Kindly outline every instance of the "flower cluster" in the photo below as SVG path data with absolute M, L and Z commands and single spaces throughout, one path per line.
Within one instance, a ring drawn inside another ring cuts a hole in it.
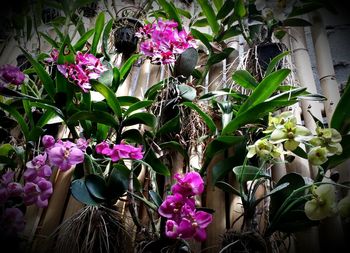
M 57 65 L 57 68 L 60 72 L 66 78 L 71 82 L 79 86 L 84 92 L 88 92 L 91 88 L 90 79 L 98 79 L 102 73 L 108 69 L 101 63 L 101 61 L 93 55 L 88 53 L 77 52 L 75 59 L 75 64 L 69 63 L 61 64 Z M 57 49 L 53 49 L 51 53 L 52 60 L 57 62 L 59 53 Z
M 55 138 L 49 135 L 46 135 L 41 139 L 46 151 L 36 156 L 30 161 L 26 163 L 26 170 L 23 175 L 25 180 L 24 191 L 24 203 L 27 205 L 35 204 L 39 207 L 46 207 L 48 204 L 48 200 L 53 193 L 52 184 L 49 179 L 52 173 L 52 166 L 56 166 L 59 170 L 65 171 L 72 167 L 72 166 L 83 162 L 84 158 L 84 154 L 88 143 L 83 139 L 78 139 L 77 144 L 71 143 L 73 142 L 58 140 L 56 143 Z
M 145 55 L 150 58 L 152 63 L 159 64 L 169 64 L 175 62 L 176 59 L 175 56 L 184 52 L 187 48 L 195 46 L 195 41 L 192 36 L 184 30 L 178 31 L 178 23 L 173 21 L 163 21 L 162 19 L 158 19 L 157 23 L 152 24 L 148 24 L 140 28 L 139 31 L 135 35 L 143 40 L 140 45 L 140 51 Z
M 327 161 L 329 156 L 342 154 L 342 147 L 340 143 L 342 138 L 339 132 L 332 128 L 326 128 L 316 127 L 316 136 L 312 134 L 310 130 L 305 127 L 298 125 L 295 117 L 291 112 L 287 111 L 280 114 L 275 117 L 269 116 L 268 128 L 263 133 L 270 134 L 269 137 L 258 140 L 252 145 L 248 146 L 248 159 L 255 155 L 264 160 L 268 160 L 271 158 L 277 158 L 284 152 L 277 145 L 283 144 L 283 147 L 288 151 L 293 151 L 302 143 L 306 144 L 310 148 L 308 154 L 308 159 L 311 165 L 321 165 Z
M 14 181 L 15 172 L 9 171 L 4 173 L 0 179 L 0 205 L 2 212 L 0 215 L 0 235 L 16 235 L 23 230 L 25 225 L 23 212 L 18 208 L 14 207 L 13 203 L 17 203 L 16 199 L 23 199 L 24 193 L 22 185 Z
M 102 142 L 98 144 L 97 144 L 95 149 L 98 154 L 109 156 L 113 162 L 115 162 L 121 159 L 126 158 L 137 160 L 141 160 L 143 158 L 142 147 L 135 147 L 131 145 L 123 143 L 117 144 L 112 145 L 112 146 L 105 141 Z
M 188 239 L 192 237 L 198 241 L 202 241 L 206 240 L 206 233 L 205 228 L 212 222 L 212 215 L 206 212 L 196 210 L 194 196 L 202 194 L 204 187 L 204 182 L 200 175 L 196 172 L 190 172 L 182 176 L 178 174 L 174 175 L 178 182 L 172 187 L 172 195 L 168 195 L 164 202 L 160 206 L 158 211 L 161 216 L 167 218 L 165 232 L 168 237 L 173 239 L 178 238 Z
M 0 89 L 7 86 L 9 84 L 20 85 L 24 82 L 25 78 L 25 75 L 21 72 L 19 68 L 11 65 L 5 64 L 7 65 L 2 65 L 0 68 Z

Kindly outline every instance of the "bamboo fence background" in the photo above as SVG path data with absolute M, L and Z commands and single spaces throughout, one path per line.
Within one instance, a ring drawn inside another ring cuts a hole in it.
M 70 178 L 72 170 L 68 171 L 53 173 L 52 180 L 54 187 L 54 192 L 46 209 L 39 209 L 33 206 L 29 207 L 26 214 L 27 225 L 24 234 L 26 238 L 32 245 L 32 252 L 46 252 L 54 242 L 49 237 L 60 224 L 84 206 L 75 200 L 69 193 Z M 325 122 L 329 121 L 340 97 L 339 89 L 335 74 L 330 48 L 325 28 L 320 13 L 316 12 L 309 15 L 313 25 L 311 30 L 317 65 L 316 65 L 322 93 L 329 99 L 323 103 L 311 101 L 304 101 L 290 108 L 296 115 L 300 122 L 310 129 L 315 129 L 315 124 L 307 110 L 309 110 L 318 118 L 324 118 Z M 205 206 L 216 210 L 213 223 L 208 227 L 208 240 L 202 244 L 191 242 L 194 252 L 218 252 L 220 242 L 228 224 L 232 223 L 242 212 L 239 197 L 226 198 L 224 192 L 217 188 L 207 184 L 204 202 Z M 312 228 L 305 231 L 296 233 L 292 240 L 290 252 L 327 252 L 327 249 L 333 249 L 333 252 L 340 252 L 345 243 L 345 238 L 350 238 L 349 229 L 342 224 L 339 217 L 325 219 L 319 228 Z M 301 87 L 307 87 L 309 92 L 316 93 L 317 89 L 306 41 L 304 28 L 290 28 L 289 34 L 283 40 L 291 52 L 287 60 L 295 67 L 292 74 L 298 82 Z M 118 95 L 132 95 L 142 98 L 147 88 L 169 75 L 165 67 L 153 65 L 148 61 L 135 63 L 130 74 L 118 91 Z M 209 91 L 224 87 L 229 81 L 233 71 L 241 66 L 245 50 L 242 38 L 238 37 L 229 45 L 237 50 L 226 60 L 212 67 L 204 84 L 204 91 Z M 281 163 L 272 168 L 272 177 L 277 180 L 287 173 L 293 171 L 312 178 L 315 174 L 314 168 L 310 167 L 306 160 L 297 157 L 292 164 L 285 165 Z M 19 52 L 14 41 L 9 41 L 1 57 L 1 63 L 13 63 Z M 350 162 L 349 160 L 335 169 L 340 172 L 340 181 L 350 181 Z M 183 157 L 179 154 L 175 154 L 170 168 L 173 173 L 183 167 Z M 201 152 L 191 154 L 191 164 L 199 169 L 201 162 Z M 208 175 L 206 181 L 210 181 L 212 165 L 223 157 L 216 156 L 208 168 Z M 27 44 L 28 49 L 38 48 L 35 40 Z M 144 170 L 138 178 L 142 181 L 147 180 L 145 174 L 150 173 Z M 86 26 L 93 26 L 95 18 L 85 20 Z M 144 209 L 140 207 L 141 219 L 147 222 Z M 68 136 L 66 131 L 63 127 L 57 137 Z M 43 51 L 49 51 L 49 46 L 42 42 L 41 47 Z M 197 11 L 196 6 L 192 4 L 189 11 L 193 13 Z M 117 56 L 115 61 L 117 66 L 121 64 L 121 57 Z M 238 229 L 241 225 L 239 220 L 233 228 Z M 46 27 L 42 28 L 54 36 L 53 31 L 48 31 Z M 206 58 L 206 54 L 202 53 L 200 59 Z M 181 5 L 188 10 L 188 5 Z M 123 204 L 119 203 L 119 207 L 123 208 Z M 263 195 L 264 189 L 260 189 Z

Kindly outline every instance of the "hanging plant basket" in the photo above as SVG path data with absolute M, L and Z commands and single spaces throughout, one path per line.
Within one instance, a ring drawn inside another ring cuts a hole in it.
M 137 48 L 138 40 L 139 39 L 135 36 L 135 32 L 142 26 L 142 23 L 138 20 L 134 18 L 128 17 L 123 17 L 125 18 L 121 18 L 118 22 L 117 28 L 114 33 L 114 44 L 115 48 L 118 53 L 122 53 L 128 55 L 132 54 Z
M 82 12 L 84 17 L 91 18 L 95 17 L 97 13 L 97 9 L 98 5 L 97 2 L 94 2 L 86 6 L 80 8 L 79 10 L 80 14 Z

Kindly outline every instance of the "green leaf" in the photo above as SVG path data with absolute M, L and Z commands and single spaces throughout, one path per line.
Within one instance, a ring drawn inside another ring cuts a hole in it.
M 150 167 L 157 173 L 166 176 L 170 176 L 170 172 L 168 168 L 158 159 L 153 150 L 149 149 L 148 149 L 144 158 L 144 162 Z
M 131 106 L 131 105 L 136 103 L 140 101 L 137 97 L 129 96 L 120 96 L 119 95 L 118 100 L 121 106 Z
M 202 10 L 204 14 L 208 20 L 208 22 L 214 34 L 218 34 L 220 27 L 217 21 L 215 13 L 211 5 L 207 0 L 198 0 L 199 5 L 200 5 Z
M 60 64 L 71 63 L 75 63 L 75 57 L 74 50 L 71 45 L 70 40 L 68 35 L 67 35 L 60 48 L 57 63 Z
M 287 100 L 291 100 L 296 99 L 300 97 L 300 95 L 305 94 L 306 88 L 302 87 L 294 88 L 296 87 L 290 87 L 289 90 L 287 90 L 283 92 L 273 96 L 267 99 L 266 102 L 280 100 L 278 101 Z
M 244 70 L 238 70 L 234 72 L 232 76 L 232 80 L 243 87 L 243 88 L 248 89 L 254 90 L 258 85 L 258 83 L 256 80 L 248 71 Z
M 13 146 L 10 144 L 8 143 L 4 143 L 6 144 L 1 144 L 0 147 L 0 156 L 4 156 L 8 157 L 9 153 L 14 150 Z
M 289 51 L 285 51 L 278 55 L 273 58 L 268 65 L 268 66 L 265 72 L 265 76 L 267 76 L 272 73 L 272 72 L 277 64 L 280 63 L 278 62 L 284 58 L 282 57 L 284 57 L 290 53 Z
M 302 27 L 309 26 L 312 26 L 312 24 L 306 20 L 299 18 L 289 18 L 283 21 L 283 26 Z
M 278 87 L 285 79 L 289 74 L 291 71 L 288 69 L 282 69 L 272 73 L 263 79 L 255 89 L 253 93 L 249 96 L 247 100 L 243 103 L 238 111 L 238 115 L 244 112 L 253 107 L 253 106 L 265 101 L 268 98 L 273 94 Z
M 214 185 L 219 188 L 225 192 L 237 195 L 237 196 L 241 196 L 240 192 L 231 185 L 223 181 L 219 181 Z
M 140 54 L 134 54 L 130 57 L 129 57 L 120 69 L 120 78 L 121 82 L 123 82 L 129 73 L 131 69 L 131 68 L 135 62 L 140 56 Z
M 136 103 L 132 105 L 125 111 L 124 115 L 127 116 L 133 112 L 142 108 L 144 108 L 149 106 L 154 102 L 151 100 L 144 100 L 142 101 L 136 102 Z
M 218 136 L 218 137 L 208 144 L 205 150 L 204 154 L 205 160 L 203 166 L 201 170 L 201 174 L 203 174 L 210 162 L 214 156 L 216 154 L 230 147 L 232 147 L 236 145 L 237 144 L 243 144 L 245 145 L 245 137 L 241 136 Z M 244 146 L 244 149 L 245 151 L 245 147 Z M 216 177 L 219 178 L 219 176 Z
M 53 118 L 55 116 L 55 112 L 52 110 L 46 110 L 43 114 L 39 119 L 37 122 L 36 126 L 41 128 L 47 124 L 48 124 L 49 120 Z
M 31 105 L 34 106 L 45 109 L 53 111 L 54 113 L 62 119 L 65 120 L 65 117 L 62 111 L 58 108 L 50 104 L 43 102 L 31 102 Z
M 175 63 L 174 68 L 174 76 L 178 78 L 182 82 L 186 80 L 191 74 L 195 68 L 198 60 L 198 54 L 197 50 L 191 47 L 191 48 L 186 49 L 186 51 L 179 55 Z
M 28 138 L 27 142 L 28 141 L 37 141 L 44 132 L 45 131 L 41 128 L 37 126 L 36 126 L 32 128 L 31 127 Z
M 21 48 L 20 48 L 23 53 L 31 64 L 35 70 L 41 81 L 42 82 L 45 89 L 48 94 L 52 99 L 54 98 L 55 90 L 54 83 L 52 79 L 43 66 L 32 57 L 25 49 Z
M 164 142 L 159 144 L 159 147 L 163 149 L 170 149 L 179 152 L 184 158 L 186 164 L 188 164 L 189 160 L 189 157 L 186 151 L 181 144 L 175 141 L 170 141 L 168 142 Z
M 221 135 L 226 135 L 234 132 L 238 129 L 246 124 L 255 122 L 259 119 L 267 115 L 268 115 L 269 112 L 274 111 L 280 108 L 291 105 L 296 103 L 297 101 L 292 100 L 290 101 L 274 101 L 264 102 L 256 105 L 252 107 L 246 111 L 240 114 L 229 123 L 228 124 L 222 131 Z
M 115 92 L 117 92 L 119 86 L 121 82 L 120 81 L 120 73 L 118 68 L 114 67 L 113 70 L 113 78 L 111 90 Z
M 85 176 L 85 184 L 87 189 L 92 196 L 100 200 L 105 200 L 106 198 L 106 193 L 107 189 L 105 179 L 97 175 L 93 174 L 92 174 Z
M 209 21 L 205 18 L 201 18 L 203 19 L 199 19 L 195 21 L 192 25 L 192 26 L 201 27 L 205 27 L 209 25 L 208 22 Z
M 71 186 L 71 193 L 74 198 L 80 202 L 84 204 L 91 205 L 97 205 L 101 203 L 101 201 L 97 199 L 94 199 L 87 189 L 84 178 L 80 178 L 82 179 L 79 179 L 72 181 Z
M 209 129 L 212 133 L 215 133 L 216 130 L 216 126 L 213 120 L 204 112 L 195 104 L 191 102 L 184 102 L 181 104 L 192 109 L 196 111 L 201 117 L 206 124 Z
M 234 8 L 234 0 L 226 0 L 222 6 L 219 10 L 216 17 L 219 20 L 225 18 Z
M 155 84 L 148 88 L 148 89 L 145 93 L 145 95 L 144 95 L 146 99 L 150 100 L 154 100 L 158 94 L 164 86 L 164 82 L 163 80 Z
M 218 35 L 215 39 L 215 40 L 219 42 L 241 34 L 242 32 L 239 27 L 240 26 L 233 26 L 228 29 L 223 31 L 219 34 Z
M 143 138 L 139 130 L 135 129 L 131 129 L 124 131 L 121 136 L 121 139 L 126 140 L 128 142 L 132 142 L 142 144 L 143 142 Z
M 223 52 L 216 54 L 212 54 L 209 58 L 207 64 L 210 66 L 220 62 L 228 57 L 234 50 L 234 48 L 225 48 L 223 51 Z
M 75 44 L 73 47 L 75 51 L 81 51 L 84 47 L 89 38 L 95 33 L 95 29 L 94 28 L 88 31 L 83 35 L 80 38 Z
M 239 149 L 239 144 L 235 146 L 236 151 L 235 155 L 225 159 L 221 160 L 214 165 L 212 169 L 212 182 L 210 182 L 214 185 L 216 184 L 218 180 L 222 180 L 234 167 L 239 165 L 243 163 L 245 155 L 245 146 L 242 150 L 242 147 L 237 153 L 237 149 Z
M 105 17 L 104 12 L 100 12 L 96 20 L 95 27 L 95 33 L 94 35 L 92 44 L 90 49 L 90 53 L 94 55 L 95 55 L 97 51 L 97 47 L 102 33 L 104 27 L 104 23 Z
M 156 192 L 152 190 L 149 190 L 149 194 L 152 200 L 155 204 L 157 207 L 158 208 L 159 208 L 163 201 L 159 194 Z
M 245 7 L 244 0 L 236 0 L 235 3 L 234 11 L 234 15 L 240 18 L 243 18 L 246 14 L 247 12 Z
M 343 135 L 347 134 L 349 132 L 350 128 L 350 110 L 344 109 L 346 108 L 350 108 L 350 76 L 345 87 L 343 94 L 340 99 L 335 109 L 330 123 L 331 127 L 336 129 Z
M 110 89 L 105 85 L 101 83 L 94 81 L 92 81 L 92 87 L 102 95 L 104 96 L 107 102 L 107 103 L 117 117 L 120 118 L 122 117 L 122 113 L 120 105 L 118 100 L 116 96 L 112 91 L 111 89 Z
M 49 36 L 41 32 L 38 33 L 52 46 L 57 49 L 59 48 L 59 46 L 56 41 Z
M 220 10 L 220 9 L 223 5 L 223 0 L 213 0 L 215 8 L 218 10 Z
M 117 163 L 118 164 L 114 164 L 109 178 L 107 184 L 107 194 L 110 199 L 113 199 L 121 197 L 127 190 L 129 185 L 130 170 L 124 165 Z
M 110 128 L 109 126 L 104 124 L 98 123 L 97 122 L 96 138 L 98 142 L 100 142 L 106 139 L 108 135 L 108 132 Z
M 209 51 L 210 52 L 214 51 L 213 50 L 209 40 L 203 33 L 197 30 L 192 28 L 191 30 L 191 34 L 195 37 L 194 38 L 198 39 L 206 46 Z
M 176 86 L 179 91 L 179 96 L 180 96 L 186 101 L 192 101 L 196 99 L 197 93 L 196 89 L 188 85 L 182 84 Z
M 110 34 L 113 24 L 114 19 L 111 19 L 107 24 L 104 29 L 102 37 L 102 46 L 103 52 L 105 56 L 105 58 L 108 62 L 110 59 L 110 57 L 108 51 L 108 42 Z
M 248 165 L 243 166 L 241 165 L 242 166 L 237 166 L 233 168 L 233 171 L 236 176 L 240 182 L 245 182 L 253 180 L 264 177 L 266 178 L 270 178 L 270 175 L 266 172 L 257 167 Z
M 78 121 L 85 120 L 89 120 L 95 122 L 100 123 L 114 127 L 117 130 L 119 126 L 118 123 L 113 116 L 112 117 L 109 113 L 102 111 L 90 111 L 92 112 L 86 111 L 80 111 L 73 114 L 67 121 L 67 125 L 72 124 Z
M 19 125 L 24 136 L 27 141 L 28 141 L 29 135 L 29 129 L 27 124 L 24 119 L 21 115 L 15 108 L 15 107 L 5 104 L 1 102 L 0 103 L 0 108 L 1 108 L 6 111 L 16 120 Z
M 101 83 L 105 85 L 105 86 L 112 87 L 113 80 L 114 76 L 113 75 L 113 70 L 111 69 L 107 69 L 109 70 L 104 71 L 97 80 Z
M 302 158 L 307 159 L 308 159 L 308 155 L 307 154 L 302 148 L 298 146 L 295 150 L 292 151 L 294 154 Z
M 139 112 L 141 113 L 136 113 L 131 115 L 125 119 L 124 120 L 122 123 L 123 126 L 129 126 L 139 124 L 143 124 L 148 126 L 152 128 L 154 128 L 156 123 L 156 117 L 152 114 L 144 112 Z
M 191 17 L 192 17 L 190 12 L 188 11 L 182 10 L 184 9 L 176 8 L 177 12 L 181 15 L 189 19 L 191 19 Z
M 161 6 L 168 15 L 169 20 L 173 19 L 175 21 L 178 23 L 178 29 L 179 31 L 182 30 L 182 22 L 178 12 L 176 8 L 172 4 L 165 0 L 158 0 L 159 5 Z
M 180 117 L 179 113 L 174 117 L 172 118 L 168 121 L 164 123 L 157 132 L 156 135 L 157 136 L 159 137 L 165 134 L 173 133 L 174 132 L 178 132 L 180 128 Z

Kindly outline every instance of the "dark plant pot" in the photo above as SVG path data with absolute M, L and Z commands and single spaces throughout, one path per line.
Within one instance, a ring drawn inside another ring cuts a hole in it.
M 131 18 L 127 17 L 129 18 L 123 18 L 118 22 L 120 23 L 119 28 L 116 29 L 114 33 L 114 45 L 117 52 L 122 53 L 126 55 L 129 55 L 133 53 L 137 49 L 138 39 L 135 35 L 135 33 L 142 25 L 142 23 L 136 19 Z
M 97 2 L 94 2 L 89 5 L 84 7 L 82 7 L 80 8 L 79 12 L 83 12 L 83 16 L 89 18 L 94 18 L 92 17 L 96 16 L 97 12 Z
M 53 20 L 57 17 L 60 16 L 60 12 L 58 10 L 51 8 L 44 8 L 42 12 L 42 20 L 44 24 L 46 24 Z
M 263 71 L 265 72 L 271 60 L 275 57 L 283 52 L 285 47 L 284 44 L 280 43 L 274 43 L 268 42 L 266 43 L 262 43 L 257 45 L 257 53 L 258 63 Z M 281 66 L 281 62 L 277 67 L 278 68 L 282 67 Z

